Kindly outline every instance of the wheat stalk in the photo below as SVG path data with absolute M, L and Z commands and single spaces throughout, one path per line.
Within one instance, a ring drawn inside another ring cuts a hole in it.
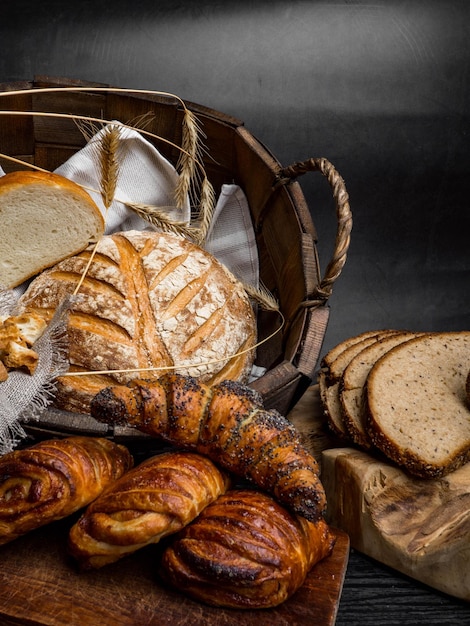
M 179 173 L 179 179 L 175 191 L 175 200 L 178 208 L 183 208 L 187 197 L 191 197 L 194 187 L 196 164 L 198 159 L 199 129 L 197 118 L 193 112 L 185 108 L 182 124 L 182 142 L 180 155 L 176 166 Z
M 265 310 L 279 312 L 279 303 L 268 289 L 262 284 L 257 287 L 250 284 L 243 283 L 243 286 L 248 296 L 258 304 Z
M 199 239 L 199 229 L 186 224 L 185 222 L 174 220 L 167 215 L 166 209 L 170 210 L 174 207 L 157 207 L 152 205 L 130 202 L 125 202 L 126 205 L 149 223 L 166 232 L 171 232 L 195 240 Z
M 198 226 L 199 234 L 198 243 L 201 244 L 205 241 L 210 225 L 212 221 L 215 204 L 215 192 L 212 185 L 206 176 L 204 176 L 201 187 L 199 210 L 199 228 Z
M 105 127 L 100 138 L 99 147 L 100 183 L 100 188 L 101 194 L 105 208 L 108 209 L 113 201 L 116 189 L 119 170 L 119 165 L 118 152 L 120 144 L 121 129 L 118 124 L 113 124 Z

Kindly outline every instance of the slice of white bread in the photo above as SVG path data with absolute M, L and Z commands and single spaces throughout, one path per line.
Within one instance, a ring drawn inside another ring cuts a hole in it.
M 401 344 L 391 349 L 375 363 L 368 376 L 366 386 L 367 431 L 374 445 L 392 460 L 415 475 L 423 477 L 438 477 L 446 475 L 470 460 L 470 410 L 466 401 L 466 379 L 470 366 L 470 331 L 429 333 Z
M 16 171 L 0 177 L 0 221 L 1 235 L 0 258 L 0 286 L 8 288 L 16 287 L 26 280 L 63 259 L 78 253 L 85 249 L 89 243 L 97 240 L 104 234 L 104 220 L 100 210 L 88 193 L 73 181 L 53 173 L 42 172 Z
M 343 423 L 352 441 L 364 449 L 370 448 L 372 443 L 366 429 L 364 405 L 364 393 L 367 377 L 374 363 L 390 349 L 418 335 L 418 333 L 408 332 L 399 332 L 380 338 L 372 344 L 362 349 L 350 362 L 345 369 L 340 383 L 339 400 Z
M 341 439 L 350 441 L 350 437 L 343 420 L 339 395 L 341 378 L 347 366 L 356 355 L 367 346 L 374 343 L 384 336 L 398 332 L 393 330 L 376 330 L 365 332 L 350 338 L 342 342 L 329 351 L 322 360 L 321 367 L 318 376 L 319 391 L 327 423 L 332 433 Z

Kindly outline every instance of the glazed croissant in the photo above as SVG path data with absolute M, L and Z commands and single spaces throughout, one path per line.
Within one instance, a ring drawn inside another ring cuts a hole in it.
M 126 448 L 103 438 L 83 437 L 69 437 L 71 438 L 43 441 L 28 448 L 10 452 L 0 458 L 0 544 L 5 544 L 34 529 L 51 522 L 65 517 L 85 506 L 95 499 L 107 485 L 118 478 L 132 466 L 133 458 Z
M 283 602 L 302 586 L 310 569 L 323 558 L 330 554 L 334 544 L 334 537 L 324 519 L 311 522 L 302 517 L 291 514 L 264 492 L 245 490 L 229 491 L 205 509 L 197 519 L 175 536 L 163 554 L 161 565 L 161 575 L 164 580 L 195 599 L 212 605 L 231 608 L 252 609 L 274 607 Z
M 148 459 L 115 482 L 89 506 L 69 533 L 69 551 L 77 560 L 82 569 L 99 568 L 139 549 L 179 530 L 189 523 L 210 503 L 227 490 L 228 476 L 219 470 L 208 458 L 191 452 L 168 452 Z
M 319 479 L 317 462 L 302 444 L 300 435 L 289 421 L 274 410 L 265 410 L 258 393 L 246 386 L 227 380 L 212 387 L 207 386 L 190 377 L 171 373 L 163 376 L 157 381 L 134 380 L 126 386 L 114 386 L 105 388 L 94 397 L 91 404 L 91 414 L 100 422 L 133 426 L 141 431 L 183 448 L 193 450 L 206 455 L 221 466 L 234 474 L 250 480 L 262 489 L 271 493 L 281 502 L 297 513 L 311 520 L 319 519 L 325 509 L 326 501 L 323 487 Z

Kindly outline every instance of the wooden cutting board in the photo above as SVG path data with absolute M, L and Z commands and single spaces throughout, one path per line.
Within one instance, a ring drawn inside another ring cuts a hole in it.
M 328 519 L 348 532 L 354 548 L 399 571 L 434 588 L 470 602 L 470 463 L 445 477 L 438 479 L 419 479 L 411 477 L 394 465 L 352 448 L 326 450 L 323 454 L 323 468 L 322 479 L 328 498 Z
M 321 462 L 321 478 L 326 492 L 328 504 L 327 518 L 330 523 L 346 532 L 350 536 L 351 547 L 413 578 L 450 595 L 470 601 L 470 463 L 441 479 L 420 479 L 412 477 L 394 464 L 377 455 L 346 446 L 328 434 L 325 425 L 317 385 L 308 390 L 292 413 L 292 419 L 298 428 L 307 435 L 312 451 Z
M 159 546 L 151 546 L 114 564 L 93 572 L 80 573 L 66 553 L 67 533 L 78 515 L 37 530 L 11 543 L 0 547 L 0 626 L 101 626 L 160 626 L 166 624 L 173 626 L 231 626 L 268 624 L 272 626 L 294 626 L 308 624 L 334 626 L 349 556 L 349 538 L 342 530 L 335 531 L 337 539 L 333 552 L 311 570 L 303 587 L 285 603 L 273 609 L 254 611 L 220 609 L 203 605 L 165 587 L 156 572 L 159 559 Z M 292 420 L 305 434 L 312 451 L 319 451 L 327 441 L 321 434 L 311 436 L 318 422 L 319 408 L 317 397 L 309 391 L 292 413 Z M 127 431 L 117 433 L 117 438 L 135 448 L 135 440 Z M 51 433 L 43 426 L 34 434 L 40 438 L 54 435 L 55 423 L 51 420 Z M 78 432 L 78 426 L 71 423 L 70 432 Z M 139 448 L 145 449 L 145 440 L 139 441 Z M 312 402 L 315 406 L 312 414 Z
M 17 625 L 40 626 L 160 626 L 167 624 L 174 626 L 210 626 L 222 624 L 226 626 L 246 626 L 263 624 L 293 626 L 303 624 L 334 625 L 349 554 L 349 541 L 347 535 L 338 530 L 334 552 L 312 569 L 303 587 L 285 603 L 274 609 L 254 611 L 219 609 L 203 605 L 165 587 L 156 574 L 159 547 L 152 546 L 98 571 L 79 573 L 74 564 L 67 556 L 65 547 L 68 530 L 74 519 L 70 518 L 35 531 L 9 544 L 0 547 L 0 625 L 5 626 Z

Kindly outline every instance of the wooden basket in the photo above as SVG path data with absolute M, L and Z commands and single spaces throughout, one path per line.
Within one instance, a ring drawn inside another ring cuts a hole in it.
M 249 204 L 258 246 L 261 280 L 278 300 L 285 322 L 282 331 L 259 347 L 256 363 L 267 368 L 267 373 L 252 384 L 262 395 L 266 406 L 286 414 L 312 380 L 327 326 L 329 312 L 328 301 L 334 282 L 344 266 L 349 245 L 352 221 L 347 192 L 343 180 L 326 158 L 313 158 L 283 168 L 276 158 L 235 118 L 190 102 L 184 103 L 201 120 L 207 151 L 204 167 L 217 196 L 223 183 L 236 183 L 244 190 Z M 83 115 L 128 123 L 149 112 L 154 114 L 153 121 L 145 129 L 181 146 L 182 107 L 176 98 L 150 94 L 140 91 L 129 93 L 112 89 L 105 85 L 65 79 L 38 77 L 32 82 L 11 83 L 0 85 L 2 91 L 52 87 L 69 88 L 62 91 L 23 93 L 2 97 L 0 105 L 1 110 L 32 111 Z M 0 115 L 0 152 L 52 171 L 85 145 L 85 140 L 72 119 L 27 115 Z M 296 177 L 309 171 L 319 171 L 328 181 L 336 204 L 337 232 L 333 255 L 322 278 L 320 273 L 316 247 L 316 235 L 310 212 Z M 87 426 L 81 416 L 77 426 L 69 414 L 66 424 L 52 412 L 39 425 L 30 424 L 31 429 L 97 431 L 107 427 L 93 423 Z M 258 321 L 260 339 L 270 335 L 279 321 L 271 314 L 259 313 Z M 158 150 L 175 165 L 180 152 L 166 143 L 154 141 Z M 6 172 L 22 166 L 0 158 L 0 164 Z

